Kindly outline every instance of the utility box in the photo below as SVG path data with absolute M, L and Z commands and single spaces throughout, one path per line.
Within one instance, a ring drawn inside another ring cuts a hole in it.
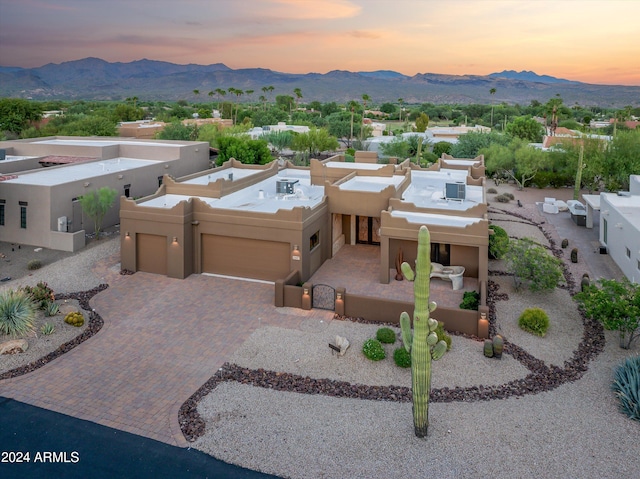
M 58 224 L 58 232 L 68 232 L 67 217 L 65 216 L 61 216 L 63 217 L 59 217 L 57 222 Z

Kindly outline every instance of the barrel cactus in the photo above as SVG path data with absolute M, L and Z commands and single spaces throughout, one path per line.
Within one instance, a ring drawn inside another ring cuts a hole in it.
M 64 322 L 73 326 L 80 327 L 84 324 L 84 317 L 82 313 L 78 311 L 74 312 L 71 312 L 66 315 L 64 319 Z
M 570 256 L 572 263 L 577 263 L 578 261 L 578 250 L 577 248 L 572 248 Z
M 426 226 L 421 226 L 418 235 L 418 249 L 415 274 L 408 263 L 403 262 L 401 267 L 404 277 L 408 280 L 414 282 L 414 306 L 413 331 L 411 327 L 411 320 L 407 312 L 403 312 L 400 317 L 400 322 L 404 347 L 411 356 L 413 409 L 414 429 L 416 436 L 422 438 L 427 436 L 428 424 L 428 410 L 431 385 L 431 362 L 440 359 L 445 353 L 448 345 L 442 340 L 438 341 L 436 330 L 438 326 L 438 320 L 429 317 L 429 313 L 436 309 L 436 302 L 429 302 L 430 294 L 430 274 L 431 270 L 430 249 L 430 235 Z
M 503 351 L 504 345 L 504 340 L 502 336 L 500 335 L 495 335 L 492 341 L 493 351 L 494 357 L 498 359 L 501 359 Z
M 493 341 L 490 339 L 485 339 L 484 342 L 484 349 L 483 347 L 484 355 L 485 357 L 492 358 L 494 354 L 493 345 Z

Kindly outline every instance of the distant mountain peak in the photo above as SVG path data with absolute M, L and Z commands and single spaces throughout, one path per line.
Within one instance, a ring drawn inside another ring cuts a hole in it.
M 492 73 L 486 76 L 497 78 L 504 78 L 508 79 L 544 83 L 580 83 L 547 75 L 539 75 L 532 71 L 523 70 L 519 72 L 514 70 L 503 70 L 502 72 Z

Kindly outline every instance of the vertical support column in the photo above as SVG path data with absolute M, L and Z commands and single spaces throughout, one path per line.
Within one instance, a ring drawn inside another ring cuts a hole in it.
M 352 214 L 351 216 L 350 214 L 350 244 L 355 246 L 357 238 L 356 233 L 357 230 L 356 225 L 356 215 Z
M 389 275 L 389 237 L 383 234 L 380 238 L 380 273 L 379 280 L 381 284 L 388 284 L 390 280 Z

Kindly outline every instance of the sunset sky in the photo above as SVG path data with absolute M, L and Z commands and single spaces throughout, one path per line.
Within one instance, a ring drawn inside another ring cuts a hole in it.
M 394 70 L 402 73 L 487 74 L 504 70 L 531 70 L 537 73 L 590 83 L 640 85 L 640 0 L 278 0 L 0 0 L 0 65 L 30 67 L 79 59 L 91 56 L 114 62 L 128 62 L 144 58 L 183 64 L 189 63 L 208 64 L 221 62 L 234 69 L 258 67 L 292 73 L 308 72 Z

